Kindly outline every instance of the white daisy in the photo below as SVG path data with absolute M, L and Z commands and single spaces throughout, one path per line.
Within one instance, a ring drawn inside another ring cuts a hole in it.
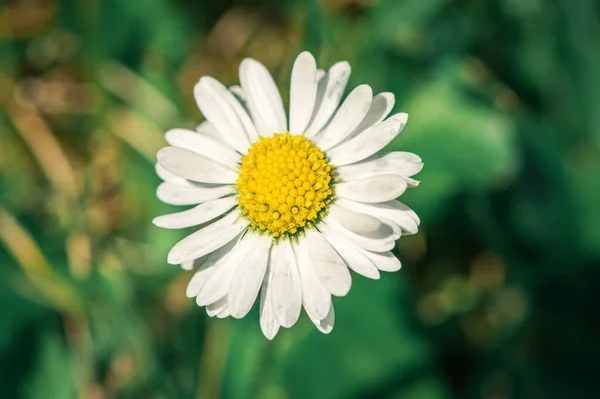
M 160 227 L 174 229 L 199 226 L 198 230 L 177 243 L 168 254 L 169 263 L 196 270 L 187 288 L 187 297 L 195 297 L 198 306 L 205 306 L 209 316 L 242 318 L 250 311 L 260 291 L 260 326 L 265 336 L 271 340 L 281 327 L 290 327 L 296 323 L 302 307 L 319 330 L 327 334 L 333 328 L 334 312 L 331 296 L 345 296 L 351 287 L 350 269 L 368 278 L 379 279 L 379 271 L 396 271 L 402 266 L 391 251 L 400 235 L 416 233 L 419 223 L 417 215 L 397 199 L 407 188 L 419 183 L 409 177 L 420 171 L 422 163 L 418 156 L 405 152 L 378 153 L 403 129 L 409 115 L 401 112 L 386 118 L 395 103 L 392 93 L 373 94 L 369 85 L 358 85 L 339 106 L 350 72 L 348 62 L 338 62 L 326 72 L 317 68 L 315 60 L 309 52 L 302 52 L 295 61 L 291 74 L 289 125 L 281 98 L 274 81 L 266 68 L 254 59 L 244 59 L 239 68 L 241 86 L 226 87 L 211 77 L 202 77 L 194 88 L 195 99 L 206 120 L 196 131 L 174 129 L 165 133 L 168 146 L 158 152 L 157 172 L 164 181 L 157 189 L 159 199 L 172 205 L 196 205 L 191 209 L 158 217 L 153 222 Z

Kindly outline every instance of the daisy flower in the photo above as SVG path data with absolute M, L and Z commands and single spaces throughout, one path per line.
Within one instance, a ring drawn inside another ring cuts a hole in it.
M 156 171 L 164 181 L 157 189 L 158 199 L 172 205 L 195 205 L 190 209 L 158 217 L 153 222 L 159 227 L 177 229 L 198 226 L 197 230 L 176 244 L 168 254 L 168 262 L 195 271 L 185 295 L 196 298 L 198 306 L 205 306 L 209 316 L 242 318 L 250 311 L 260 292 L 260 326 L 265 336 L 271 340 L 281 327 L 289 328 L 298 320 L 302 306 L 320 332 L 329 333 L 335 324 L 332 296 L 345 296 L 351 288 L 351 270 L 368 278 L 378 279 L 381 271 L 397 271 L 402 266 L 391 251 L 400 235 L 416 233 L 420 220 L 410 208 L 396 200 L 407 188 L 418 184 L 411 176 L 420 171 L 422 163 L 418 156 L 407 152 L 378 153 L 403 130 L 409 116 L 403 112 L 387 117 L 395 103 L 392 93 L 373 94 L 369 85 L 359 85 L 340 104 L 350 73 L 350 64 L 341 61 L 326 71 L 317 68 L 314 56 L 304 51 L 296 59 L 292 68 L 289 107 L 289 122 L 276 84 L 266 68 L 254 59 L 244 59 L 239 68 L 240 86 L 227 87 L 211 77 L 202 77 L 194 88 L 195 101 L 206 120 L 195 131 L 176 129 L 166 132 L 166 141 L 171 145 L 158 151 Z

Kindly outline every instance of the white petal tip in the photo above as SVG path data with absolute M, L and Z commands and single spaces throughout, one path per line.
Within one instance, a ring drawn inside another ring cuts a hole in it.
M 399 113 L 394 115 L 389 119 L 394 119 L 400 122 L 402 128 L 407 123 L 409 116 L 407 113 Z
M 173 135 L 176 131 L 179 131 L 183 129 L 173 128 L 175 129 L 170 129 L 165 133 L 165 137 L 167 142 L 169 141 L 168 138 Z
M 266 331 L 264 330 L 262 331 L 264 336 L 269 340 L 273 340 L 274 338 L 277 334 L 279 330 L 279 326 L 276 327 L 276 328 L 271 331 Z
M 201 90 L 201 86 L 202 79 L 205 77 L 203 77 L 199 79 L 194 86 L 193 91 L 194 94 Z
M 349 293 L 351 286 L 350 286 L 346 288 L 348 289 L 340 290 L 335 292 L 331 292 L 332 295 L 338 297 L 343 297 L 347 295 Z
M 351 69 L 351 66 L 348 61 L 340 61 L 333 65 L 338 68 Z
M 180 264 L 181 269 L 188 271 L 193 269 L 194 267 L 194 261 L 188 261 Z
M 168 223 L 165 223 L 165 218 L 162 216 L 157 216 L 159 217 L 155 217 L 152 221 L 153 222 L 151 223 L 160 228 L 168 229 L 172 229 Z M 168 215 L 163 215 L 166 216 Z
M 260 62 L 252 58 L 245 58 L 241 61 L 240 65 L 240 69 L 249 67 L 253 65 L 262 65 Z
M 164 147 L 158 150 L 157 155 L 157 160 L 159 164 L 161 164 L 161 160 L 164 160 L 164 158 L 169 151 L 169 146 L 165 147 Z
M 380 271 L 389 273 L 393 273 L 398 271 L 402 268 L 401 263 L 400 265 L 394 268 L 387 269 L 385 270 L 379 269 Z
M 281 327 L 288 328 L 294 327 L 292 326 L 295 325 L 298 319 L 298 317 L 299 315 L 292 318 L 291 318 L 280 320 L 278 319 L 279 324 L 280 322 Z
M 354 89 L 361 92 L 363 92 L 365 96 L 366 95 L 369 94 L 372 98 L 373 91 L 371 87 L 369 85 L 365 84 L 361 84 Z
M 236 319 L 240 319 L 244 317 L 244 315 L 237 313 L 238 312 L 234 313 L 233 312 L 229 315 L 232 315 L 230 316 Z
M 188 259 L 184 259 L 179 256 L 171 254 L 172 250 L 168 255 L 167 260 L 168 263 L 174 265 L 178 265 L 183 263 Z
M 390 92 L 381 92 L 383 93 L 379 93 L 379 95 L 384 97 L 385 98 L 390 102 L 395 102 L 395 94 Z
M 314 60 L 314 57 L 311 52 L 305 50 L 300 53 L 299 54 L 296 59 L 306 58 L 307 59 Z
M 251 310 L 249 309 L 236 309 L 232 310 L 230 307 L 230 314 L 233 318 L 237 319 L 241 319 L 245 317 L 248 313 Z
M 324 334 L 328 334 L 332 331 L 334 326 L 335 316 L 333 309 L 332 307 L 330 311 L 328 314 L 324 319 L 320 320 L 312 320 L 314 324 L 319 331 Z

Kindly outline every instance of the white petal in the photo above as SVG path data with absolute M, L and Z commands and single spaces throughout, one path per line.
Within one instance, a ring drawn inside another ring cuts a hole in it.
M 220 265 L 233 249 L 238 241 L 238 237 L 225 245 L 204 257 L 204 260 L 188 284 L 186 291 L 186 297 L 196 297 L 208 279 L 216 269 L 216 265 Z
M 228 302 L 227 300 L 227 296 L 225 296 L 213 303 L 206 306 L 206 311 L 209 317 L 213 317 L 217 315 L 223 311 L 227 306 Z
M 278 243 L 273 246 L 269 260 L 270 267 L 273 271 L 273 278 L 272 282 L 274 291 L 273 300 L 273 310 L 278 323 L 282 326 L 288 328 L 295 324 L 298 319 L 300 313 L 302 301 L 302 291 L 300 279 L 294 254 L 289 239 L 283 237 Z
M 214 267 L 206 266 L 202 265 L 196 272 L 192 277 L 187 286 L 186 291 L 186 296 L 191 298 L 196 296 L 199 291 L 204 284 L 210 276 L 215 270 Z
M 273 278 L 273 271 L 269 265 L 265 274 L 265 278 L 262 285 L 260 307 L 260 325 L 263 333 L 267 339 L 272 340 L 278 332 L 280 326 L 276 319 L 273 307 L 274 286 L 272 286 Z
M 311 53 L 305 51 L 299 54 L 294 63 L 291 76 L 290 93 L 290 108 L 289 113 L 290 117 L 289 126 L 289 131 L 293 134 L 302 134 L 305 130 L 310 120 L 316 99 L 317 87 L 318 83 L 316 70 L 316 62 Z
M 407 186 L 410 187 L 417 187 L 420 183 L 420 181 L 416 180 L 413 179 L 408 177 L 404 177 L 407 183 Z
M 325 334 L 329 334 L 332 330 L 334 325 L 335 318 L 335 314 L 333 304 L 333 302 L 330 306 L 329 311 L 327 315 L 324 319 L 320 320 L 313 318 L 309 313 L 309 317 L 315 325 L 319 331 Z
M 392 205 L 403 211 L 411 217 L 418 224 L 416 225 L 420 225 L 420 219 L 416 213 L 409 207 L 400 201 L 394 201 L 397 203 Z
M 351 286 L 351 277 L 348 269 L 343 260 L 319 232 L 315 228 L 305 230 L 306 241 L 311 261 L 316 274 L 323 285 L 330 293 L 336 296 L 343 296 L 347 294 Z
M 335 111 L 341 99 L 348 80 L 350 75 L 351 69 L 348 62 L 344 61 L 333 65 L 325 76 L 319 80 L 317 92 L 317 96 L 312 118 L 308 128 L 305 133 L 306 137 L 311 138 L 321 131 L 324 126 L 328 122 Z
M 368 204 L 345 199 L 340 197 L 336 202 L 336 205 L 352 211 L 362 213 L 376 217 L 388 219 L 400 226 L 405 233 L 414 234 L 418 231 L 419 220 L 416 214 L 412 210 L 402 203 L 394 200 L 375 204 Z
M 409 163 L 415 164 L 418 169 L 419 170 L 414 173 L 418 173 L 422 168 L 422 159 L 417 155 L 411 152 L 399 151 L 400 156 L 406 160 Z
M 237 85 L 233 85 L 229 87 L 229 89 L 236 98 L 245 108 L 247 100 L 246 96 L 241 86 Z
M 227 92 L 223 94 L 225 98 L 228 102 L 236 114 L 243 126 L 247 136 L 251 142 L 257 141 L 258 137 L 257 130 L 249 114 L 244 105 L 231 91 L 227 91 Z M 244 154 L 247 152 L 243 152 Z
M 228 96 L 232 96 L 225 86 L 216 80 L 210 77 L 202 77 L 194 88 L 194 95 L 198 106 L 205 117 L 218 131 L 228 143 L 240 153 L 245 154 L 250 146 L 250 141 L 240 120 L 236 112 L 232 107 L 230 102 L 231 98 L 228 101 Z
M 169 144 L 173 146 L 187 149 L 202 155 L 234 170 L 238 170 L 238 165 L 241 156 L 231 149 L 225 146 L 219 142 L 205 135 L 199 134 L 189 130 L 181 129 L 172 129 L 165 134 L 166 140 Z
M 345 100 L 329 124 L 317 140 L 317 144 L 321 150 L 326 151 L 340 143 L 353 132 L 353 131 L 361 122 L 369 110 L 373 98 L 372 89 L 367 85 L 360 85 L 351 92 Z
M 326 70 L 325 72 L 323 69 L 317 69 L 316 74 L 317 79 L 318 83 L 326 74 Z
M 157 174 L 163 181 L 183 186 L 192 186 L 193 183 L 164 169 L 159 163 L 155 163 L 155 169 Z
M 157 189 L 157 195 L 158 199 L 165 203 L 173 205 L 193 205 L 223 197 L 235 193 L 233 186 L 220 186 L 206 187 L 191 185 L 184 186 L 171 183 L 161 183 Z
M 185 261 L 187 262 L 183 262 L 180 266 L 182 269 L 188 271 L 193 270 L 194 266 L 194 261 Z
M 230 312 L 228 306 L 229 305 L 225 305 L 225 306 L 221 312 L 217 315 L 217 318 L 222 319 L 230 316 Z
M 231 149 L 233 148 L 224 138 L 218 131 L 209 121 L 205 120 L 205 121 L 199 124 L 196 128 L 196 132 L 203 136 L 207 136 L 217 141 L 222 144 Z
M 402 231 L 401 227 L 397 224 L 388 219 L 382 218 L 378 218 L 382 221 L 381 222 L 389 226 L 393 231 L 393 236 L 395 240 L 398 240 L 402 235 Z
M 358 248 L 361 252 L 371 260 L 379 270 L 389 272 L 395 272 L 401 268 L 401 263 L 392 252 L 386 252 L 378 253 L 365 250 Z
M 187 261 L 182 263 L 180 266 L 183 270 L 187 270 L 188 271 L 192 270 L 201 266 L 206 262 L 209 257 L 209 255 L 205 255 L 205 256 L 192 260 Z
M 253 143 L 259 140 L 258 130 L 255 125 L 250 116 L 250 112 L 248 108 L 246 96 L 241 86 L 233 85 L 229 89 L 237 103 L 238 104 L 232 105 L 238 114 L 240 120 L 244 126 L 252 144 Z
M 232 279 L 239 267 L 246 267 L 245 263 L 253 248 L 258 244 L 260 236 L 250 233 L 246 233 L 233 247 L 229 252 L 229 254 L 219 261 L 215 266 L 215 271 L 201 288 L 195 300 L 199 306 L 203 306 L 213 302 L 223 296 L 230 293 Z M 228 306 L 231 306 L 231 297 L 228 295 Z
M 407 183 L 402 176 L 394 175 L 378 175 L 362 179 L 339 183 L 335 184 L 335 193 L 337 197 L 350 199 L 352 200 L 370 203 L 385 202 L 396 198 L 403 194 L 407 187 Z
M 169 264 L 179 264 L 188 260 L 200 257 L 221 247 L 229 242 L 245 229 L 248 225 L 248 221 L 240 217 L 238 209 L 235 210 L 213 223 L 193 233 L 177 243 L 170 251 L 168 257 Z
M 325 234 L 336 237 L 342 237 L 354 244 L 365 249 L 377 252 L 384 252 L 390 250 L 395 247 L 395 243 L 393 231 L 389 226 L 383 223 L 377 218 L 360 213 L 349 211 L 334 204 L 329 207 L 329 212 L 323 221 L 324 226 L 319 225 L 319 227 Z
M 354 270 L 357 273 L 371 279 L 379 279 L 380 275 L 378 269 L 368 257 L 359 251 L 357 247 L 351 243 L 343 239 L 337 237 L 325 235 L 327 240 L 344 260 L 350 269 Z
M 350 164 L 364 159 L 374 154 L 383 148 L 388 144 L 399 134 L 406 123 L 408 114 L 398 114 L 369 128 L 328 151 L 328 155 L 334 165 L 339 166 Z
M 255 60 L 246 58 L 240 65 L 239 72 L 241 85 L 247 98 L 247 103 L 256 126 L 261 134 L 265 136 L 271 136 L 275 133 L 284 133 L 287 129 L 287 122 L 285 112 L 280 94 L 274 81 L 267 69 L 261 64 Z
M 292 245 L 296 257 L 302 288 L 302 302 L 307 313 L 318 320 L 325 318 L 329 310 L 331 303 L 331 295 L 320 282 L 312 265 L 305 237 L 300 236 L 297 241 L 293 242 Z
M 362 161 L 350 165 L 340 166 L 335 169 L 339 178 L 344 181 L 353 180 L 385 174 L 397 174 L 405 177 L 414 175 L 420 171 L 423 166 L 422 162 L 415 162 L 406 156 L 407 152 L 393 152 L 374 155 Z
M 368 128 L 382 121 L 389 113 L 394 106 L 395 98 L 393 93 L 383 92 L 385 93 L 380 93 L 374 96 L 368 112 L 360 123 L 348 137 L 353 137 Z
M 229 307 L 231 314 L 234 318 L 242 318 L 250 311 L 256 299 L 267 268 L 272 237 L 266 235 L 262 236 L 249 232 L 247 234 L 251 240 L 251 250 L 245 259 L 243 259 L 232 278 L 229 290 Z
M 177 147 L 166 147 L 159 150 L 157 154 L 158 161 L 167 171 L 192 181 L 215 184 L 235 184 L 238 174 L 238 172 L 232 170 L 204 156 L 189 150 Z
M 216 218 L 235 206 L 238 202 L 234 196 L 228 196 L 230 197 L 221 198 L 205 202 L 195 207 L 185 211 L 160 216 L 154 219 L 153 222 L 156 226 L 169 229 L 176 229 L 185 228 L 202 224 Z

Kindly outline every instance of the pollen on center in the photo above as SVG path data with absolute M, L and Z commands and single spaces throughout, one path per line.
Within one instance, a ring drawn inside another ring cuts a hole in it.
M 243 215 L 249 219 L 252 229 L 270 233 L 273 237 L 294 236 L 318 222 L 324 215 L 330 202 L 333 198 L 333 192 L 331 187 L 333 168 L 328 164 L 323 152 L 303 136 L 294 136 L 288 132 L 275 134 L 271 137 L 262 137 L 253 144 L 246 155 L 241 158 L 240 173 L 236 183 L 239 196 L 239 204 Z

